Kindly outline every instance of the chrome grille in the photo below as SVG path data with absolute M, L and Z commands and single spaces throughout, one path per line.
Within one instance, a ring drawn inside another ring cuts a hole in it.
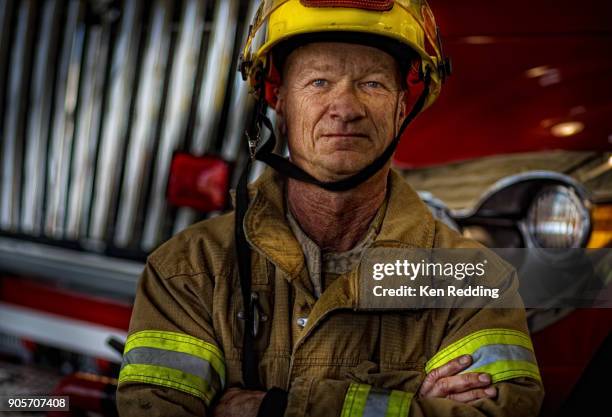
M 236 59 L 258 1 L 234 0 L 127 0 L 123 1 L 95 0 L 0 0 L 0 157 L 2 162 L 0 186 L 0 234 L 51 243 L 76 245 L 87 250 L 122 257 L 141 257 L 178 231 L 207 215 L 187 209 L 174 209 L 166 203 L 165 192 L 172 155 L 176 150 L 185 150 L 197 155 L 208 153 L 218 154 L 228 161 L 235 161 L 244 150 L 241 136 L 252 105 L 247 99 L 247 88 L 236 71 Z

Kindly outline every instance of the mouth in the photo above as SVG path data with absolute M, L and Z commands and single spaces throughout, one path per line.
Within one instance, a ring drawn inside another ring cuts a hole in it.
M 343 132 L 330 132 L 332 133 L 327 133 L 320 136 L 321 141 L 324 143 L 328 152 L 344 151 L 357 152 L 363 151 L 365 145 L 369 140 L 369 136 L 363 133 Z
M 336 139 L 340 140 L 344 139 L 348 140 L 357 139 L 361 139 L 368 138 L 368 135 L 360 133 L 333 132 L 335 133 L 328 133 L 321 135 L 322 138 L 331 139 Z

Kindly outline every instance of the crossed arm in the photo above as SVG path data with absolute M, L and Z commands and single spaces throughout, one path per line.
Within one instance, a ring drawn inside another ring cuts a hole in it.
M 472 364 L 472 359 L 470 355 L 465 355 L 451 361 L 427 374 L 418 392 L 418 398 L 444 398 L 467 404 L 482 398 L 494 398 L 498 390 L 492 384 L 490 375 L 483 373 L 472 373 L 458 374 Z M 265 395 L 264 391 L 253 391 L 236 388 L 230 388 L 223 395 L 212 411 L 213 417 L 257 417 L 259 407 Z

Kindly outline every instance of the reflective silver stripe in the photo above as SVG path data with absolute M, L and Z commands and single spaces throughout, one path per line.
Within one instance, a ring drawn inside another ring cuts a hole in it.
M 346 394 L 341 414 L 341 417 L 407 417 L 409 413 L 411 401 L 413 397 L 413 393 L 395 390 L 388 390 L 379 388 L 375 388 L 365 384 L 351 383 Z
M 123 356 L 122 368 L 130 364 L 135 364 L 152 365 L 175 369 L 198 377 L 204 380 L 211 386 L 222 387 L 223 383 L 220 377 L 214 370 L 209 362 L 195 356 L 184 353 L 154 348 L 141 347 L 132 349 Z
M 537 365 L 534 353 L 530 350 L 524 347 L 516 345 L 500 344 L 495 344 L 491 345 L 486 345 L 480 348 L 471 354 L 473 361 L 472 365 L 462 372 L 467 372 L 498 361 L 527 361 Z
M 386 415 L 389 399 L 390 392 L 386 390 L 372 388 L 369 392 L 362 416 L 363 417 L 383 417 Z

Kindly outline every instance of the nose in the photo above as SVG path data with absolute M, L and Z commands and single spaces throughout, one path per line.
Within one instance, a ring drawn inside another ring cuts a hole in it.
M 336 86 L 335 93 L 331 98 L 331 102 L 329 108 L 329 113 L 332 119 L 345 123 L 357 120 L 363 118 L 366 114 L 364 104 L 362 103 L 354 86 L 347 83 L 343 83 Z

